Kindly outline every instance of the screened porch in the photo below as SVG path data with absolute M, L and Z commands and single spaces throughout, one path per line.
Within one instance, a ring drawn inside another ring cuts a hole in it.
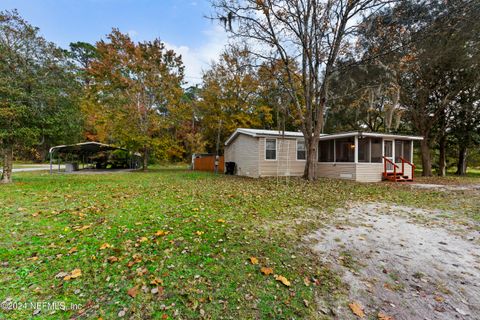
M 371 133 L 353 132 L 349 133 L 337 134 L 322 136 L 319 141 L 318 150 L 317 176 L 322 177 L 338 177 L 346 179 L 351 179 L 359 181 L 378 181 L 385 179 L 396 181 L 409 181 L 413 180 L 414 171 L 413 156 L 413 144 L 415 140 L 421 140 L 421 137 Z

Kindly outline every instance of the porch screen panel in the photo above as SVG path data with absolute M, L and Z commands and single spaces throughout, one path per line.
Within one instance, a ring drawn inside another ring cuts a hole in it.
M 355 145 L 353 136 L 348 138 L 338 139 L 335 142 L 336 162 L 354 162 L 355 160 Z
M 370 162 L 370 139 L 368 138 L 359 138 L 358 141 L 358 161 L 361 162 Z
M 396 140 L 395 143 L 395 163 L 399 163 L 401 162 L 400 157 L 404 157 L 403 149 L 404 141 L 400 140 Z
M 382 139 L 371 139 L 371 162 L 374 163 L 381 163 L 382 161 Z
M 403 155 L 404 159 L 405 159 L 410 162 L 412 161 L 411 157 L 411 153 L 412 149 L 411 150 L 412 142 L 413 141 L 403 141 Z
M 318 155 L 318 162 L 334 162 L 334 140 L 327 140 L 325 141 L 321 141 L 319 142 Z

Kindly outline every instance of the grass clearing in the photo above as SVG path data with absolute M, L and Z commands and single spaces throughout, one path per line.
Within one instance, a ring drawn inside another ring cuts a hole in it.
M 15 174 L 15 184 L 0 187 L 0 213 L 2 220 L 0 240 L 0 301 L 23 302 L 62 302 L 82 305 L 80 310 L 42 310 L 36 318 L 102 317 L 109 320 L 125 313 L 125 318 L 143 319 L 156 318 L 208 318 L 212 319 L 277 318 L 318 318 L 314 297 L 330 302 L 341 299 L 345 291 L 345 285 L 327 265 L 322 265 L 311 251 L 301 242 L 303 236 L 327 223 L 335 214 L 335 210 L 352 201 L 380 201 L 415 206 L 459 211 L 463 217 L 479 219 L 480 199 L 468 196 L 468 191 L 446 193 L 433 190 L 413 190 L 408 187 L 391 183 L 367 184 L 324 179 L 311 183 L 298 179 L 251 179 L 187 171 L 177 168 L 159 168 L 145 173 L 141 172 L 98 175 L 49 175 L 43 172 Z M 28 308 L 21 310 L 0 310 L 0 318 L 23 319 L 30 317 L 34 311 Z M 75 269 L 81 269 L 81 276 L 67 280 L 63 279 Z M 288 287 L 275 279 L 274 275 L 281 275 L 292 283 Z M 273 274 L 265 275 L 260 272 L 261 267 L 273 268 Z M 258 258 L 258 264 L 252 264 L 250 257 Z

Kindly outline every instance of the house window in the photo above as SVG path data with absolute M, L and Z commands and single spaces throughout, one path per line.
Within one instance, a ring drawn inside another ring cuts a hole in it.
M 325 141 L 321 141 L 319 142 L 318 155 L 318 162 L 334 162 L 334 140 L 327 140 Z
M 372 137 L 371 142 L 371 162 L 374 163 L 381 163 L 382 161 L 382 139 L 373 139 Z
M 276 160 L 276 152 L 277 146 L 276 139 L 266 139 L 265 152 L 265 159 L 268 160 Z
M 370 162 L 370 138 L 368 138 L 362 137 L 364 138 L 359 137 L 358 140 L 358 161 L 361 162 L 366 163 Z
M 297 146 L 296 144 L 297 150 L 297 160 L 305 160 L 306 158 L 306 152 L 305 145 L 305 141 L 301 140 L 297 140 Z
M 355 138 L 352 137 L 348 138 L 338 139 L 335 141 L 336 157 L 336 162 L 354 162 L 355 160 L 355 146 L 354 139 Z

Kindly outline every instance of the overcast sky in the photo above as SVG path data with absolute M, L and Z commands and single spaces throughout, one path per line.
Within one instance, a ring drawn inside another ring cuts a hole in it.
M 186 70 L 186 80 L 190 83 L 199 83 L 202 69 L 206 69 L 212 60 L 217 58 L 227 41 L 224 31 L 215 23 L 203 17 L 211 13 L 211 8 L 208 0 L 0 0 L 0 10 L 18 9 L 20 15 L 33 25 L 39 27 L 42 35 L 48 40 L 56 43 L 63 48 L 67 48 L 70 42 L 82 41 L 94 43 L 110 32 L 113 27 L 119 28 L 122 32 L 127 33 L 136 41 L 151 40 L 158 37 L 170 47 L 182 55 Z

